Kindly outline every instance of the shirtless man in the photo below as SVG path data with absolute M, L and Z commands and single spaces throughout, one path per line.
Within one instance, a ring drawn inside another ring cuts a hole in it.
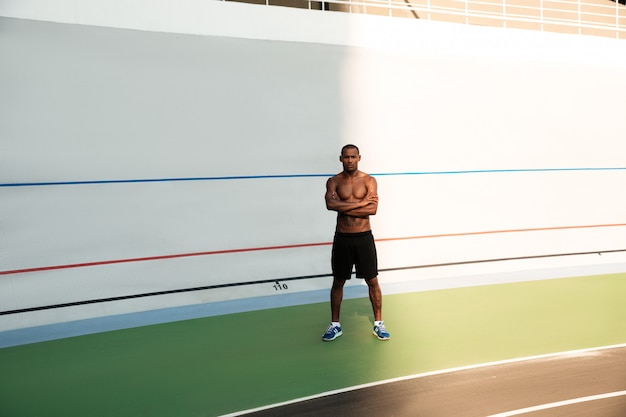
M 378 205 L 377 182 L 372 176 L 358 170 L 358 163 L 361 159 L 358 147 L 350 144 L 343 146 L 339 160 L 343 163 L 343 171 L 327 180 L 325 199 L 327 209 L 338 212 L 331 260 L 333 276 L 333 282 L 330 293 L 331 315 L 331 323 L 321 339 L 331 341 L 342 335 L 342 329 L 339 320 L 344 284 L 351 276 L 353 265 L 356 265 L 356 277 L 365 279 L 369 289 L 369 294 L 374 316 L 373 334 L 381 340 L 388 340 L 390 336 L 382 322 L 382 296 L 378 281 L 377 257 L 375 245 L 368 216 L 376 214 Z

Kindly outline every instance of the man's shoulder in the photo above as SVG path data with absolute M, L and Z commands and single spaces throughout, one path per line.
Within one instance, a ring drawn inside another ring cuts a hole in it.
M 344 172 L 340 172 L 328 178 L 328 182 L 334 182 L 343 180 L 346 178 Z

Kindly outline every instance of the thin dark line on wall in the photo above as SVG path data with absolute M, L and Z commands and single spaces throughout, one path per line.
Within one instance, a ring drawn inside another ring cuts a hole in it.
M 125 179 L 88 180 L 66 181 L 51 181 L 0 183 L 0 187 L 19 187 L 52 186 L 88 185 L 109 184 L 155 183 L 176 182 L 209 181 L 244 180 L 273 179 L 307 178 L 322 177 L 329 177 L 335 174 L 314 173 L 312 174 L 286 174 L 258 175 L 224 176 L 165 178 Z M 490 169 L 476 170 L 404 172 L 372 173 L 373 176 L 405 176 L 428 175 L 445 175 L 499 173 L 517 173 L 550 172 L 593 171 L 626 171 L 626 167 L 572 167 L 570 168 L 541 168 L 519 169 Z
M 557 254 L 535 255 L 499 258 L 484 260 L 476 260 L 446 263 L 431 264 L 425 265 L 402 267 L 388 268 L 379 270 L 382 272 L 386 272 L 417 269 L 441 267 L 463 265 L 478 264 L 482 263 L 499 262 L 546 258 L 563 257 L 573 256 L 596 255 L 602 256 L 602 254 L 626 252 L 626 249 L 614 249 L 612 250 L 589 251 L 581 252 L 565 253 Z
M 320 274 L 316 275 L 303 276 L 275 279 L 262 280 L 233 283 L 228 283 L 204 286 L 152 292 L 89 300 L 35 307 L 5 311 L 0 311 L 0 315 L 4 315 L 61 308 L 99 303 L 118 301 L 157 296 L 199 291 L 212 290 L 223 288 L 236 287 L 274 283 L 278 281 L 282 282 L 309 279 L 328 277 L 332 274 Z
M 101 266 L 128 263 L 154 261 L 193 257 L 215 255 L 222 255 L 239 253 L 303 248 L 321 246 L 329 246 L 333 242 L 316 242 L 311 243 L 245 248 L 241 248 L 199 252 L 150 256 L 146 257 L 130 258 L 57 265 L 34 267 L 0 271 L 0 276 L 58 270 Z M 617 227 L 626 227 L 626 223 L 620 224 L 582 225 L 550 227 L 483 231 L 413 236 L 386 238 L 379 238 L 375 240 L 378 242 L 453 237 L 496 234 L 551 231 L 564 230 Z
M 61 308 L 134 299 L 183 293 L 218 289 L 222 288 L 239 287 L 255 285 L 281 283 L 283 282 L 322 278 L 328 278 L 332 276 L 331 272 L 325 274 L 321 274 L 251 281 L 234 283 L 228 283 L 196 287 L 152 292 L 112 297 L 41 306 L 4 311 L 0 311 L 0 315 L 7 315 L 39 311 Z M 591 255 L 599 255 L 611 253 L 626 252 L 626 249 L 616 249 L 612 250 L 604 250 L 555 254 L 535 255 L 489 259 L 465 261 L 397 267 L 380 269 L 379 272 L 390 272 L 404 270 L 410 270 L 451 266 L 521 260 L 572 256 Z

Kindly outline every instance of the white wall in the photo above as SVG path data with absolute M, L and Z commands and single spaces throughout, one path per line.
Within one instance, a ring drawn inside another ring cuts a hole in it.
M 323 205 L 325 178 L 341 169 L 337 157 L 341 146 L 352 141 L 361 147 L 362 169 L 377 176 L 382 204 L 373 222 L 382 269 L 409 268 L 403 272 L 381 272 L 384 283 L 531 269 L 622 262 L 626 245 L 626 166 L 624 160 L 626 42 L 602 38 L 583 37 L 216 2 L 164 2 L 144 8 L 142 2 L 40 1 L 0 3 L 0 22 L 0 290 L 0 312 L 0 330 L 120 313 L 278 293 L 273 280 L 296 277 L 323 276 L 286 282 L 290 293 L 329 287 L 329 254 L 335 217 Z M 252 281 L 268 281 L 257 285 L 220 288 L 32 311 L 39 307 Z M 606 252 L 592 255 L 467 264 L 462 262 L 576 253 Z M 463 263 L 445 268 L 410 268 L 445 263 Z

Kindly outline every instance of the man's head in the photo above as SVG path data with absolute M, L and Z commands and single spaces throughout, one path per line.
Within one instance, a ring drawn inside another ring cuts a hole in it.
M 343 154 L 346 149 L 355 149 L 357 152 L 358 155 L 360 153 L 359 149 L 356 145 L 352 144 L 348 144 L 344 146 L 343 146 L 341 150 L 341 154 Z
M 357 146 L 352 144 L 348 144 L 342 148 L 341 153 L 339 160 L 342 162 L 344 171 L 349 173 L 354 172 L 358 170 L 358 163 L 361 158 L 359 150 Z

